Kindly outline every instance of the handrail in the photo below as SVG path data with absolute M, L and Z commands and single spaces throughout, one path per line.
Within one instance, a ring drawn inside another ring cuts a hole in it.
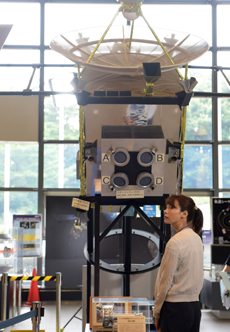
M 41 315 L 41 306 L 40 302 L 32 302 L 33 309 L 29 313 L 23 314 L 6 320 L 7 304 L 7 289 L 9 281 L 15 282 L 19 282 L 27 280 L 34 281 L 56 281 L 56 332 L 60 332 L 60 323 L 61 301 L 61 273 L 57 272 L 55 276 L 30 276 L 20 275 L 22 276 L 17 275 L 13 276 L 14 275 L 8 276 L 8 273 L 3 273 L 0 279 L 2 282 L 2 292 L 1 305 L 2 303 L 1 312 L 1 316 L 2 322 L 0 322 L 0 329 L 10 326 L 16 323 L 20 322 L 29 318 L 32 318 L 33 332 L 40 332 L 39 327 Z M 16 296 L 15 292 L 13 292 L 13 296 Z M 13 299 L 13 303 L 15 303 L 15 299 Z M 31 316 L 31 312 L 33 316 Z
M 39 327 L 40 319 L 38 320 L 39 317 L 41 317 L 41 312 L 40 314 L 41 308 L 41 303 L 39 302 L 33 302 L 33 310 L 30 311 L 26 313 L 19 315 L 19 316 L 8 319 L 1 322 L 0 323 L 0 330 L 11 326 L 17 324 L 21 322 L 29 319 L 32 318 L 33 324 L 33 332 L 36 332 L 40 330 Z

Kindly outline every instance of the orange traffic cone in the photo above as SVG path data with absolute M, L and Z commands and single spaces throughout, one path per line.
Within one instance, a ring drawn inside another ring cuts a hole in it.
M 31 306 L 33 302 L 38 301 L 40 301 L 40 295 L 39 293 L 38 282 L 33 280 L 31 282 L 30 289 L 28 294 L 28 298 L 26 304 Z M 36 277 L 36 269 L 34 268 L 32 273 L 33 277 Z

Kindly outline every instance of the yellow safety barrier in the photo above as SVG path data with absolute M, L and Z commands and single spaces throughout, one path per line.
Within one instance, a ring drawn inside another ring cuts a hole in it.
M 16 281 L 20 280 L 25 281 L 27 280 L 32 281 L 56 281 L 56 276 L 28 276 L 22 275 L 24 276 L 9 276 L 9 281 Z
M 7 288 L 10 280 L 11 281 L 12 281 L 14 286 L 14 290 L 16 289 L 15 285 L 17 281 L 26 281 L 24 280 L 33 281 L 55 281 L 56 283 L 56 332 L 60 332 L 60 322 L 61 300 L 61 273 L 57 272 L 55 276 L 35 276 L 37 275 L 29 276 L 23 276 L 25 275 L 17 276 L 8 276 L 8 274 L 7 273 L 3 273 L 1 278 L 0 279 L 2 282 L 2 302 L 2 319 L 1 323 L 10 323 L 8 322 L 3 322 L 8 320 L 6 318 L 7 300 Z M 32 322 L 33 327 L 32 325 L 33 330 L 10 330 L 10 332 L 34 332 L 37 327 L 38 322 L 36 321 L 37 317 L 33 317 Z M 40 305 L 42 303 L 39 301 L 33 301 L 32 304 L 35 308 L 36 310 L 36 306 Z M 41 330 L 38 332 L 45 332 L 45 330 Z M 7 326 L 14 325 L 15 324 L 11 324 Z M 15 295 L 15 291 L 13 295 L 14 297 Z M 15 305 L 15 299 L 13 299 Z M 39 318 L 40 320 L 40 315 Z

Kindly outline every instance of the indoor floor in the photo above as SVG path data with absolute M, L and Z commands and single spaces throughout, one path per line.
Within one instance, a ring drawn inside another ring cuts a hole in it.
M 81 302 L 70 301 L 72 302 L 63 302 L 61 306 L 61 318 L 60 316 L 61 325 L 60 323 L 61 332 L 82 332 L 81 309 L 78 313 L 73 319 L 71 319 L 79 309 L 81 306 Z M 201 332 L 230 332 L 230 319 L 220 319 L 215 316 L 210 310 L 202 310 Z M 45 332 L 56 332 L 56 308 L 54 303 L 47 302 L 43 304 L 45 311 L 44 317 L 42 317 L 40 328 L 41 330 L 45 330 Z M 24 330 L 32 330 L 31 320 L 28 320 L 9 328 L 7 328 L 3 331 L 8 332 L 15 331 L 19 330 L 24 332 Z M 22 307 L 21 314 L 28 311 L 30 309 L 27 307 Z

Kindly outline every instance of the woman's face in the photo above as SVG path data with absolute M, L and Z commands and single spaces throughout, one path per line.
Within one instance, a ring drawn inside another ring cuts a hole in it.
M 169 224 L 177 228 L 177 226 L 180 226 L 181 222 L 184 222 L 186 214 L 185 211 L 182 212 L 178 202 L 176 199 L 173 206 L 168 204 L 167 203 L 166 208 L 164 211 L 164 220 L 165 224 Z

